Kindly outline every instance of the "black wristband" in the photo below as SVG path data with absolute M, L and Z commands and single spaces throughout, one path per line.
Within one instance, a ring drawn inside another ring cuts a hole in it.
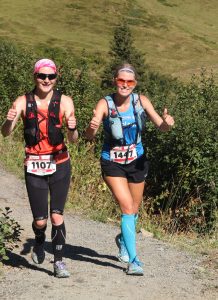
M 77 127 L 73 128 L 69 128 L 68 126 L 68 130 L 70 131 L 74 131 L 77 130 Z

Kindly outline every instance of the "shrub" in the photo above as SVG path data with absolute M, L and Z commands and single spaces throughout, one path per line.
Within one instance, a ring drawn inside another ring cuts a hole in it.
M 1 60 L 0 69 L 0 97 L 1 101 L 0 112 L 0 122 L 3 116 L 5 116 L 9 108 L 16 97 L 23 94 L 27 91 L 31 89 L 32 83 L 33 57 L 30 51 L 26 51 L 25 49 L 21 49 L 11 43 L 7 42 L 3 40 L 4 41 L 0 41 L 0 62 Z
M 21 227 L 10 215 L 12 212 L 9 207 L 6 207 L 1 216 L 0 217 L 0 261 L 8 260 L 7 251 L 11 251 L 16 247 L 18 247 L 17 241 L 18 243 L 20 240 L 21 231 L 23 230 Z
M 159 132 L 148 126 L 148 132 L 146 136 L 148 143 L 148 152 L 151 162 L 151 172 L 150 177 L 151 183 L 150 194 L 155 200 L 152 209 L 157 212 L 161 210 L 173 210 L 172 217 L 177 218 L 177 229 L 185 227 L 199 232 L 204 232 L 212 229 L 215 225 L 215 214 L 217 207 L 217 162 L 216 158 L 217 148 L 217 134 L 216 113 L 218 89 L 211 75 L 208 79 L 203 71 L 200 78 L 193 77 L 192 81 L 186 86 L 182 86 L 178 88 L 176 98 L 172 107 L 172 113 L 175 117 L 176 124 L 174 129 L 170 132 L 164 134 Z

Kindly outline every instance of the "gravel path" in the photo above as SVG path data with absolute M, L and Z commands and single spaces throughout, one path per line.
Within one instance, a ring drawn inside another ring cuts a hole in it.
M 183 299 L 218 299 L 217 287 L 218 282 L 214 272 L 201 266 L 202 257 L 194 258 L 188 254 L 180 251 L 167 244 L 150 237 L 145 237 L 141 232 L 137 236 L 137 243 L 139 256 L 144 263 L 145 276 L 141 277 L 127 276 L 123 271 L 125 266 L 116 260 L 117 248 L 113 238 L 119 233 L 119 227 L 88 220 L 71 212 L 66 212 L 65 219 L 67 231 L 66 262 L 72 277 L 65 279 L 58 279 L 53 276 L 53 271 L 50 236 L 50 224 L 47 231 L 46 254 L 45 262 L 41 265 L 34 265 L 30 256 L 30 249 L 33 244 L 33 236 L 31 228 L 31 214 L 23 181 L 17 178 L 0 167 L 0 195 L 1 207 L 9 206 L 13 211 L 12 215 L 24 229 L 19 247 L 10 255 L 10 259 L 1 271 L 0 280 L 0 299 L 8 300 L 17 299 L 27 300 L 32 299 L 90 299 L 126 299 L 148 300 L 159 299 L 167 300 L 172 299 L 178 300 Z

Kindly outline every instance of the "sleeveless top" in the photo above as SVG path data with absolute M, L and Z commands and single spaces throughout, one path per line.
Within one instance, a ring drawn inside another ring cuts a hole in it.
M 130 101 L 130 104 L 128 110 L 124 112 L 119 112 L 119 116 L 121 117 L 122 121 L 123 132 L 126 143 L 126 144 L 130 145 L 132 144 L 136 144 L 136 146 L 137 158 L 138 158 L 144 154 L 144 150 L 143 147 L 142 142 L 136 143 L 137 137 L 138 132 L 136 123 L 132 101 Z M 101 158 L 106 160 L 110 160 L 110 153 L 111 145 L 105 141 L 104 140 L 103 148 L 102 146 Z M 108 117 L 103 120 L 103 127 L 105 132 L 110 132 L 109 121 L 109 117 Z

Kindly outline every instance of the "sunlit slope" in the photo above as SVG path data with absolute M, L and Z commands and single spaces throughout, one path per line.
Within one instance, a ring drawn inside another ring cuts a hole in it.
M 136 46 L 145 53 L 146 62 L 161 72 L 176 75 L 185 78 L 203 66 L 217 71 L 218 67 L 217 59 L 218 55 L 218 0 L 212 0 L 133 0 L 119 1 L 91 0 L 87 1 L 59 0 L 0 0 L 0 36 L 13 40 L 28 46 L 45 45 L 62 47 L 77 53 L 84 49 L 92 53 L 100 53 L 106 57 L 113 32 L 113 28 L 124 18 L 131 27 Z

